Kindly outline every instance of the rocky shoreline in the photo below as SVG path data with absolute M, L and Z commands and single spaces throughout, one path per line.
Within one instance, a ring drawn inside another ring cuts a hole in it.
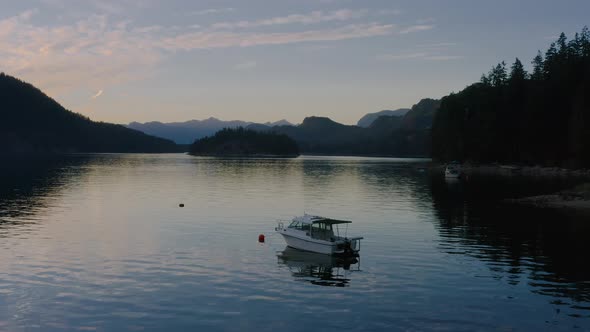
M 474 165 L 466 163 L 462 165 L 462 170 L 465 177 L 468 178 L 475 175 L 480 176 L 500 176 L 505 177 L 522 176 L 535 178 L 552 179 L 563 179 L 572 180 L 579 184 L 571 188 L 550 194 L 530 196 L 503 200 L 504 202 L 544 208 L 557 208 L 586 213 L 590 213 L 590 169 L 571 169 L 555 167 L 529 166 L 492 164 L 482 165 Z M 434 169 L 444 172 L 445 164 L 432 165 Z
M 573 188 L 561 191 L 554 194 L 546 195 L 533 196 L 515 199 L 505 200 L 508 202 L 532 206 L 547 208 L 566 208 L 570 209 L 583 210 L 590 213 L 590 183 L 584 183 Z
M 465 163 L 461 165 L 463 173 L 468 176 L 471 175 L 485 175 L 508 176 L 523 176 L 552 178 L 578 178 L 582 180 L 586 179 L 586 182 L 590 181 L 590 169 L 572 169 L 556 167 L 532 166 L 525 166 L 506 164 L 475 164 Z M 447 164 L 433 164 L 432 168 L 443 172 Z

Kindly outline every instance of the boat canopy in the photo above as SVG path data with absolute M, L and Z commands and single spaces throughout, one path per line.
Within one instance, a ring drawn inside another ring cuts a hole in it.
M 336 224 L 341 224 L 352 223 L 352 221 L 340 220 L 322 217 L 320 216 L 307 215 L 306 213 L 306 215 L 298 217 L 296 217 L 292 220 L 303 224 L 316 224 L 320 223 L 333 225 Z

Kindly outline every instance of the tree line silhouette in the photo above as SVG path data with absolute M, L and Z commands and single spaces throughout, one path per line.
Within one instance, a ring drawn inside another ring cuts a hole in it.
M 299 156 L 299 149 L 297 143 L 286 135 L 273 132 L 267 132 L 251 130 L 240 127 L 238 128 L 226 128 L 219 131 L 213 135 L 195 141 L 190 147 L 190 154 L 197 155 L 228 156 L 250 156 L 261 155 L 284 156 Z
M 440 108 L 435 117 L 432 130 L 432 150 L 433 158 L 443 161 L 455 160 L 479 162 L 503 162 L 574 167 L 590 167 L 590 32 L 586 26 L 569 41 L 564 33 L 542 54 L 540 50 L 532 61 L 532 72 L 528 74 L 518 57 L 508 69 L 504 61 L 493 67 L 489 73 L 482 75 L 480 82 L 471 85 L 460 92 L 442 98 Z
M 121 125 L 93 121 L 82 115 L 67 110 L 54 100 L 32 85 L 5 74 L 0 73 L 0 141 L 0 150 L 4 153 L 33 154 L 59 152 L 170 152 L 179 151 L 179 147 L 171 141 L 147 135 L 139 131 L 129 129 Z
M 338 123 L 328 118 L 313 116 L 305 118 L 301 124 L 296 126 L 254 126 L 254 130 L 273 132 L 284 134 L 295 140 L 303 153 L 328 155 L 355 155 L 378 156 L 415 157 L 426 157 L 430 155 L 431 138 L 430 133 L 433 117 L 439 106 L 440 100 L 426 98 L 415 104 L 404 116 L 388 115 L 379 116 L 366 128 L 353 125 L 346 125 Z

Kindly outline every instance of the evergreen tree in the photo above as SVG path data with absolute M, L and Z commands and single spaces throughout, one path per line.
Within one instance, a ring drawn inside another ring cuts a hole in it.
M 543 74 L 543 70 L 544 64 L 543 57 L 540 50 L 538 50 L 538 52 L 532 62 L 533 66 L 533 72 L 531 75 L 531 79 L 534 80 L 542 80 L 544 75 Z
M 493 67 L 491 72 L 490 75 L 490 80 L 492 85 L 497 87 L 505 84 L 507 80 L 507 76 L 506 65 L 504 61 L 500 62 L 497 66 Z
M 509 77 L 510 82 L 519 82 L 524 81 L 527 77 L 527 73 L 524 68 L 521 62 L 517 57 L 516 59 L 512 66 L 511 65 L 510 79 Z
M 573 39 L 568 43 L 568 57 L 575 57 L 582 56 L 582 52 L 581 41 L 579 33 L 576 32 Z
M 587 26 L 585 26 L 582 30 L 580 34 L 580 42 L 579 40 L 580 45 L 581 53 L 580 55 L 584 57 L 590 57 L 590 32 Z
M 561 57 L 566 57 L 568 52 L 567 39 L 566 35 L 562 32 L 558 38 L 557 43 L 557 54 Z
M 480 79 L 480 83 L 482 83 L 484 85 L 488 86 L 490 85 L 490 81 L 489 77 L 484 74 L 483 73 Z
M 547 78 L 551 76 L 552 71 L 553 67 L 556 62 L 558 53 L 555 43 L 551 43 L 551 44 L 548 50 L 546 51 L 543 69 L 544 77 Z

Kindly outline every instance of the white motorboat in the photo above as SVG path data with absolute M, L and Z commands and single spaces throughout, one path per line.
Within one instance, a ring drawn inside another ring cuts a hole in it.
M 456 162 L 452 162 L 447 165 L 447 166 L 445 170 L 445 178 L 456 179 L 457 179 L 462 176 L 462 172 L 460 164 Z
M 351 221 L 339 220 L 305 214 L 306 215 L 293 218 L 289 225 L 285 227 L 283 222 L 279 222 L 275 230 L 282 235 L 289 247 L 307 251 L 331 255 L 358 255 L 360 248 L 360 241 L 364 237 L 346 237 L 346 230 L 344 236 L 340 236 L 339 225 L 352 223 Z

